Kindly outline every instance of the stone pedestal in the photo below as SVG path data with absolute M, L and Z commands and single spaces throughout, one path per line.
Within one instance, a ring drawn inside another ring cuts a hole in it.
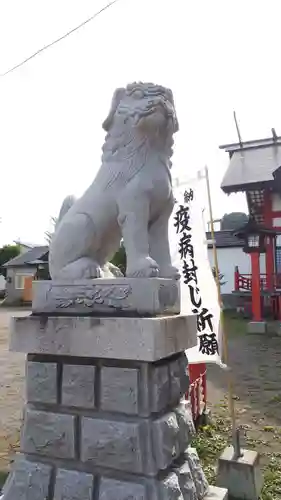
M 267 322 L 265 321 L 249 321 L 247 325 L 247 332 L 251 334 L 262 334 L 267 333 Z
M 162 314 L 180 314 L 180 282 L 171 279 L 157 278 L 132 278 L 122 277 L 108 279 L 102 278 L 82 280 L 73 282 L 67 281 L 54 281 L 50 280 L 33 282 L 33 295 L 32 312 L 37 314 L 79 315 L 100 315 L 149 316 L 156 316 Z
M 193 346 L 196 341 L 195 317 L 178 316 L 170 318 L 136 319 L 134 324 L 131 318 L 105 318 L 96 323 L 90 318 L 49 318 L 31 317 L 14 319 L 11 338 L 11 349 L 27 352 L 26 373 L 26 402 L 21 437 L 21 453 L 17 458 L 3 490 L 3 500 L 201 500 L 208 494 L 208 485 L 195 450 L 189 447 L 194 431 L 189 403 L 181 399 L 188 390 L 189 381 L 184 348 Z M 106 332 L 113 338 L 107 352 L 101 336 Z M 225 490 L 218 490 L 221 498 L 225 498 Z
M 242 449 L 242 456 L 236 459 L 233 447 L 229 445 L 223 452 L 220 457 L 218 462 L 217 481 L 217 485 L 227 488 L 231 497 L 235 499 L 258 500 L 260 496 L 263 485 L 263 479 L 260 467 L 260 459 L 259 454 L 255 451 Z

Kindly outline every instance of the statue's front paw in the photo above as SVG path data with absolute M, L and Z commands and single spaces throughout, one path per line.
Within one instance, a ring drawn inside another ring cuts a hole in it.
M 169 265 L 170 266 L 162 267 L 160 268 L 159 277 L 172 279 L 177 280 L 179 280 L 181 276 L 179 270 L 175 266 Z
M 130 266 L 127 267 L 126 276 L 129 277 L 134 277 L 145 278 L 158 277 L 159 273 L 159 267 L 157 263 L 153 259 L 148 256 L 143 258 L 142 258 L 135 262 Z

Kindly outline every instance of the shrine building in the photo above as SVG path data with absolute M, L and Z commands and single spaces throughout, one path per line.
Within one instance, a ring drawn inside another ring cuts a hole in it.
M 264 332 L 266 328 L 266 318 L 281 320 L 281 137 L 277 136 L 274 129 L 272 129 L 272 138 L 256 140 L 219 146 L 229 154 L 230 161 L 220 188 L 227 194 L 242 192 L 246 194 L 249 216 L 248 222 L 242 227 L 234 231 L 234 235 L 243 240 L 243 251 L 250 255 L 251 262 L 251 274 L 240 274 L 238 266 L 235 268 L 234 285 L 234 294 L 243 299 L 244 304 L 250 304 L 252 320 L 248 327 L 254 331 Z M 265 261 L 265 272 L 261 273 L 260 264 L 261 254 Z

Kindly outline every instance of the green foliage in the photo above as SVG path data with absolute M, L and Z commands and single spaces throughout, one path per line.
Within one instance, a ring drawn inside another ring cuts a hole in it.
M 218 271 L 218 275 L 220 286 L 222 286 L 228 282 L 226 281 L 224 281 L 224 274 L 223 274 L 219 272 Z M 213 266 L 212 271 L 213 275 L 216 280 L 216 268 L 214 267 Z
M 197 433 L 191 444 L 197 451 L 207 478 L 209 483 L 215 485 L 216 477 L 216 470 L 215 468 L 216 462 L 221 453 L 227 445 L 229 439 L 227 434 L 229 431 L 229 423 L 225 421 L 223 425 L 220 419 L 216 419 L 211 424 L 199 428 Z M 223 432 L 220 431 L 223 426 Z
M 203 469 L 210 484 L 216 485 L 216 467 L 218 458 L 227 445 L 231 443 L 231 426 L 229 417 L 219 417 L 213 415 L 211 424 L 200 428 L 192 442 L 192 446 L 196 448 L 200 459 L 202 463 Z M 281 477 L 280 473 L 281 467 L 281 453 L 268 451 L 269 460 L 262 468 L 264 480 L 264 485 L 260 496 L 260 500 L 280 500 L 281 496 Z M 251 445 L 252 450 L 256 448 L 254 440 L 247 440 L 247 444 Z
M 111 261 L 112 264 L 119 268 L 121 272 L 125 275 L 126 269 L 126 255 L 124 246 L 122 242 L 121 243 L 119 250 L 116 253 Z
M 4 487 L 4 484 L 7 478 L 8 474 L 6 471 L 0 471 L 0 489 L 3 485 Z
M 241 227 L 248 222 L 248 217 L 245 213 L 241 212 L 231 212 L 233 213 L 226 214 L 222 217 L 221 222 L 221 230 L 233 230 L 237 229 Z
M 42 265 L 39 266 L 36 272 L 36 279 L 39 280 L 50 280 L 51 278 L 49 272 L 49 267 L 47 262 L 46 265 L 42 266 Z
M 280 499 L 281 493 L 281 477 L 280 473 L 281 461 L 280 453 L 272 453 L 270 461 L 264 473 L 264 485 L 260 499 L 263 500 L 276 500 Z
M 0 250 L 0 268 L 1 274 L 3 274 L 6 278 L 6 269 L 1 267 L 10 260 L 16 257 L 20 254 L 20 249 L 19 245 L 4 245 Z

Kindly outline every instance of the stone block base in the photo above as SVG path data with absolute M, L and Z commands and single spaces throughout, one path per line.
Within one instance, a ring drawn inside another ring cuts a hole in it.
M 18 318 L 14 321 L 11 343 L 17 350 L 21 347 L 28 352 L 26 367 L 26 401 L 21 437 L 21 454 L 15 462 L 3 490 L 3 500 L 202 500 L 209 490 L 196 450 L 189 447 L 195 431 L 189 403 L 183 399 L 189 388 L 187 360 L 184 350 L 197 332 L 186 329 L 186 317 L 177 316 L 145 319 L 135 318 L 46 318 L 38 317 Z
M 264 321 L 250 321 L 247 325 L 247 329 L 248 333 L 255 334 L 263 334 L 267 332 L 267 323 Z
M 160 476 L 152 478 L 146 477 L 137 477 L 133 475 L 116 475 L 111 476 L 109 471 L 106 476 L 97 471 L 63 468 L 62 464 L 56 467 L 50 463 L 43 463 L 36 460 L 27 459 L 23 456 L 19 456 L 13 465 L 12 470 L 4 487 L 2 500 L 92 500 L 93 498 L 103 500 L 200 500 L 225 500 L 225 495 L 216 493 L 225 491 L 218 488 L 214 496 L 214 489 L 210 489 L 201 468 L 198 466 L 199 460 L 195 451 L 191 449 L 186 451 L 182 458 L 182 463 L 176 463 L 167 471 Z
M 256 451 L 242 450 L 243 456 L 238 459 L 234 459 L 234 450 L 232 446 L 225 449 L 219 459 L 218 466 L 217 485 L 228 489 L 229 497 L 237 499 L 254 500 L 258 500 L 260 495 L 263 484 L 262 476 L 259 464 L 259 456 Z
M 181 398 L 188 390 L 189 382 L 186 357 L 183 352 L 157 362 L 122 361 L 49 355 L 29 354 L 26 367 L 26 385 L 27 403 L 25 407 L 21 438 L 21 454 L 14 463 L 13 468 L 3 490 L 3 500 L 91 500 L 95 498 L 105 500 L 170 500 L 203 500 L 209 489 L 196 450 L 188 448 L 194 432 L 191 410 L 188 402 Z

